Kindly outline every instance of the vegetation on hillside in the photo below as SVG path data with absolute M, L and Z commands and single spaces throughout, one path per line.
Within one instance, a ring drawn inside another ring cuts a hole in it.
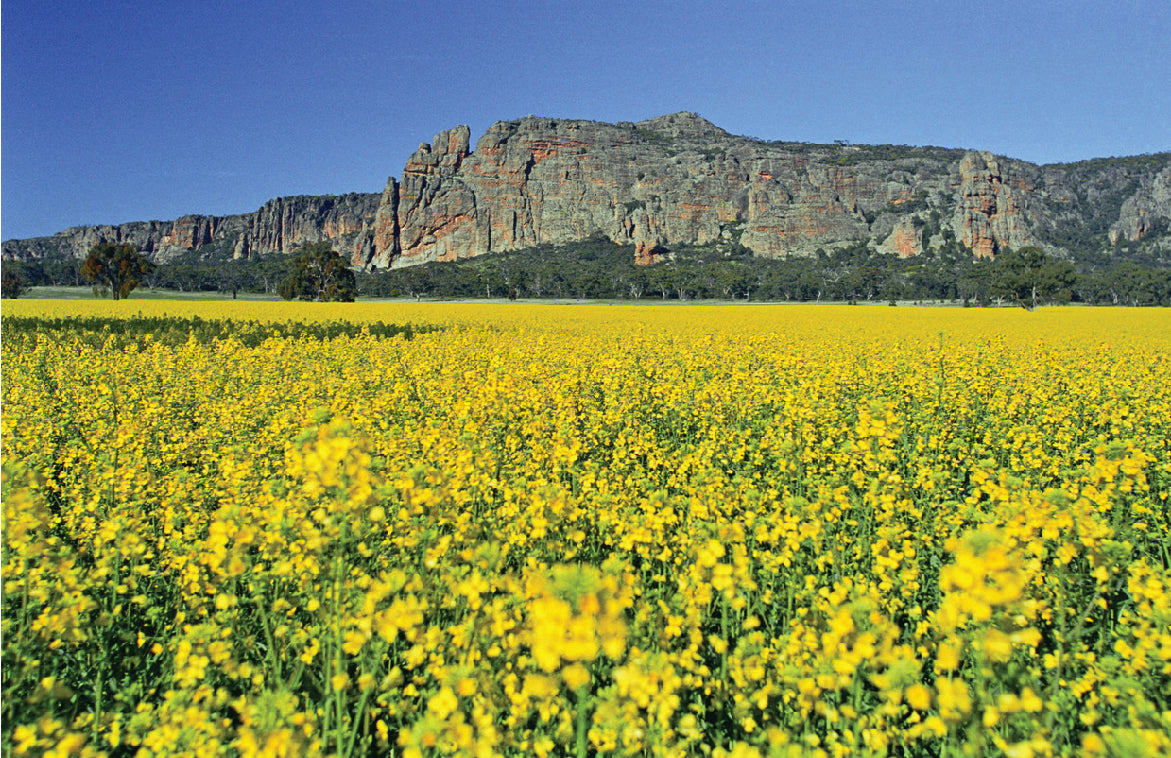
M 630 249 L 599 238 L 567 246 L 548 245 L 522 251 L 359 275 L 359 294 L 374 297 L 642 299 L 687 300 L 711 299 L 800 302 L 839 301 L 868 302 L 881 301 L 960 302 L 971 305 L 1077 302 L 1093 304 L 1153 305 L 1171 304 L 1171 271 L 1127 263 L 1081 268 L 1044 256 L 1034 260 L 1030 267 L 1045 271 L 1045 282 L 1034 295 L 1031 285 L 1027 297 L 1022 296 L 1021 284 L 1014 279 L 1020 256 L 1008 250 L 993 261 L 976 260 L 951 237 L 943 249 L 910 258 L 879 254 L 861 244 L 820 252 L 815 256 L 772 260 L 753 257 L 746 249 L 734 246 L 678 247 L 668 251 L 654 266 L 635 266 Z
M 1148 266 L 1167 267 L 1171 264 L 1171 250 L 1167 238 L 1168 229 L 1165 221 L 1157 221 L 1149 225 L 1141 240 L 1110 239 L 1110 228 L 1119 220 L 1124 203 L 1140 189 L 1143 177 L 1151 177 L 1171 165 L 1171 152 L 1097 159 L 1065 164 L 1055 164 L 1041 167 L 1041 198 L 1050 216 L 1056 220 L 1052 226 L 1040 226 L 1037 231 L 1044 243 L 1064 249 L 1079 263 L 1097 266 L 1109 265 L 1113 261 L 1128 261 Z
M 937 213 L 927 213 L 920 231 L 925 241 L 938 236 L 943 241 L 924 255 L 906 258 L 880 254 L 862 243 L 817 251 L 814 257 L 759 259 L 734 242 L 705 246 L 675 246 L 662 252 L 654 266 L 635 266 L 632 248 L 597 237 L 566 245 L 544 245 L 524 250 L 396 269 L 357 273 L 352 288 L 345 283 L 336 291 L 354 297 L 411 298 L 687 300 L 711 299 L 796 302 L 870 302 L 911 301 L 993 305 L 1028 300 L 1029 305 L 1058 302 L 1134 306 L 1171 305 L 1171 262 L 1154 244 L 1131 243 L 1109 255 L 1084 255 L 1063 263 L 1068 267 L 1061 286 L 1020 299 L 1005 275 L 1016 258 L 1011 250 L 1002 252 L 995 261 L 977 260 L 941 223 Z M 228 252 L 203 259 L 195 252 L 143 274 L 141 286 L 190 292 L 245 292 L 279 294 L 281 284 L 306 273 L 299 260 L 281 254 L 234 261 Z M 34 264 L 5 263 L 5 274 L 18 275 L 25 284 L 80 284 L 75 262 L 45 261 Z M 308 284 L 293 297 L 312 297 Z M 341 260 L 335 254 L 331 270 L 339 273 Z M 1062 262 L 1046 257 L 1046 266 Z

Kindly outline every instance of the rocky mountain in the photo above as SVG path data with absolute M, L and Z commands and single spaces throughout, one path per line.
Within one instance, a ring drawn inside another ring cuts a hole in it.
M 274 198 L 252 213 L 223 216 L 187 215 L 173 221 L 147 221 L 110 225 L 73 227 L 50 237 L 4 241 L 3 259 L 32 260 L 59 257 L 84 258 L 94 245 L 105 242 L 133 244 L 155 261 L 165 263 L 195 250 L 204 256 L 243 258 L 274 253 L 287 253 L 304 244 L 330 240 L 335 248 L 358 260 L 372 258 L 372 238 L 370 233 L 380 200 L 379 194 L 348 194 L 340 196 L 298 196 Z
M 1042 166 L 975 151 L 928 147 L 770 142 L 730 134 L 695 114 L 680 112 L 636 123 L 613 124 L 534 117 L 495 123 L 472 148 L 466 125 L 443 131 L 409 157 L 399 180 L 391 177 L 381 195 L 277 198 L 255 213 L 227 217 L 189 216 L 178 220 L 71 229 L 52 237 L 4 242 L 3 257 L 23 259 L 53 254 L 82 257 L 96 241 L 131 242 L 163 262 L 188 250 L 217 250 L 238 257 L 291 250 L 301 243 L 329 239 L 357 265 L 373 268 L 399 267 L 602 236 L 630 246 L 637 262 L 650 263 L 673 245 L 736 244 L 764 257 L 812 255 L 816 250 L 861 243 L 902 256 L 919 255 L 929 248 L 960 244 L 979 257 L 1034 244 L 1065 258 L 1140 243 L 1163 254 L 1171 252 L 1171 153 Z

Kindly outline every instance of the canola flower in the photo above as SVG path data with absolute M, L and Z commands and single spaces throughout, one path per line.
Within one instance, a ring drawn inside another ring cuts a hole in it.
M 825 755 L 1159 755 L 1171 751 L 1171 320 L 1160 311 L 1051 309 L 1035 312 L 781 306 L 665 307 L 409 304 L 130 303 L 145 316 L 437 324 L 441 330 L 391 338 L 351 331 L 339 336 L 169 341 L 64 331 L 3 334 L 3 740 L 11 755 Z M 87 316 L 129 313 L 106 302 L 6 302 L 4 315 Z

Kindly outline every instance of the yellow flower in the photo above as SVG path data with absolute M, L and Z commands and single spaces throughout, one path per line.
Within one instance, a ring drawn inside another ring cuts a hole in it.
M 532 652 L 537 664 L 546 672 L 555 671 L 560 664 L 562 649 L 572 614 L 567 602 L 554 597 L 548 596 L 534 600 L 532 608 L 533 629 Z
M 967 684 L 961 680 L 941 678 L 936 681 L 937 698 L 940 715 L 945 721 L 954 722 L 959 720 L 971 711 L 971 695 Z
M 562 671 L 562 679 L 571 691 L 576 691 L 580 689 L 590 682 L 591 677 L 589 671 L 578 662 L 566 667 Z
M 359 630 L 350 630 L 345 633 L 342 647 L 344 652 L 350 655 L 357 655 L 365 644 L 368 638 L 367 635 Z
M 1009 636 L 997 629 L 991 628 L 985 632 L 983 640 L 983 651 L 988 660 L 996 662 L 1007 661 L 1012 655 L 1012 642 Z
M 927 688 L 921 684 L 914 684 L 905 690 L 904 695 L 909 705 L 913 708 L 920 711 L 927 711 L 931 706 L 931 693 Z
M 1038 697 L 1031 687 L 1026 687 L 1021 691 L 1020 700 L 1022 710 L 1029 713 L 1039 713 L 1044 707 L 1043 701 Z
M 959 667 L 960 642 L 949 642 L 940 644 L 938 649 L 935 666 L 937 672 L 948 672 L 953 671 Z
M 451 688 L 446 686 L 441 688 L 439 692 L 428 699 L 427 705 L 428 711 L 435 715 L 438 719 L 445 719 L 458 708 L 459 702 L 455 694 Z

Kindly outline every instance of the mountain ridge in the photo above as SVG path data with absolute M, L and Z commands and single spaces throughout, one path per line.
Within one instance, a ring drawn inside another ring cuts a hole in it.
M 957 243 L 977 257 L 991 257 L 1005 249 L 1036 245 L 1059 257 L 1106 253 L 1136 243 L 1171 254 L 1171 153 L 1038 165 L 980 151 L 955 148 L 782 142 L 733 135 L 695 113 L 681 111 L 638 122 L 613 123 L 532 116 L 494 123 L 472 146 L 467 125 L 444 130 L 409 156 L 398 179 L 391 175 L 381 193 L 273 198 L 255 212 L 222 216 L 187 215 L 175 220 L 74 227 L 52 236 L 3 242 L 3 259 L 81 258 L 98 242 L 129 242 L 160 263 L 191 254 L 238 258 L 289 252 L 303 244 L 327 240 L 355 265 L 378 270 L 463 258 L 551 243 L 562 244 L 598 235 L 630 247 L 637 262 L 652 263 L 674 244 L 734 243 L 761 257 L 810 256 L 820 249 L 863 243 L 876 250 L 908 257 Z

